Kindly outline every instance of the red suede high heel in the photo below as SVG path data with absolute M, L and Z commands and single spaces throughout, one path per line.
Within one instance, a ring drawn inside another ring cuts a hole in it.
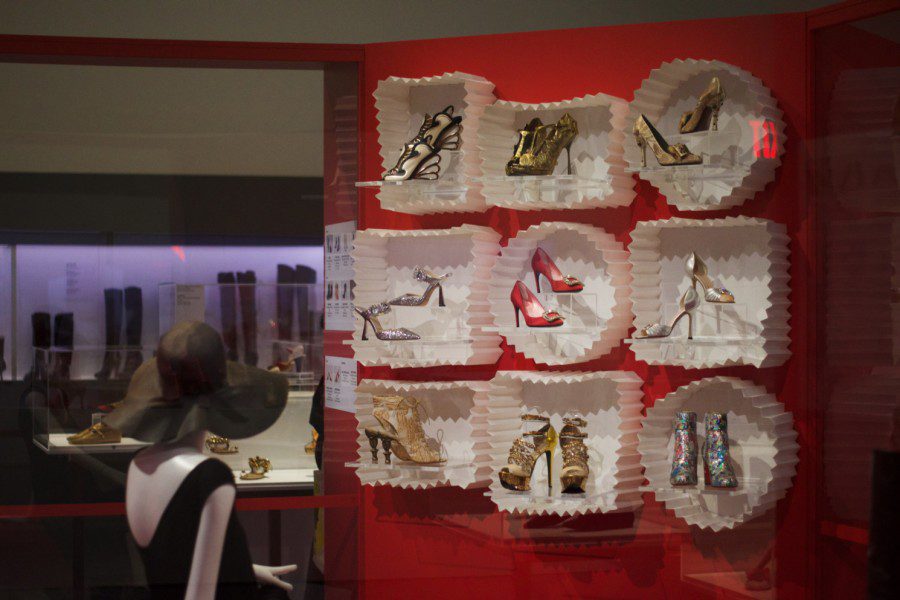
M 544 275 L 550 283 L 552 291 L 556 293 L 573 293 L 583 291 L 583 285 L 578 278 L 571 275 L 563 275 L 554 262 L 544 250 L 538 247 L 533 254 L 531 263 L 535 279 L 537 293 L 540 293 L 540 275 Z
M 539 300 L 527 287 L 522 281 L 516 281 L 512 290 L 510 298 L 514 306 L 516 321 L 516 327 L 519 327 L 519 313 L 521 312 L 528 327 L 557 327 L 563 325 L 564 321 L 563 317 L 555 311 L 546 311 L 544 307 Z

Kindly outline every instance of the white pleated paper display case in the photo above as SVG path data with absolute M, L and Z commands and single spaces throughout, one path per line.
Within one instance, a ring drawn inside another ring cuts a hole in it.
M 728 377 L 714 377 L 696 381 L 675 390 L 648 408 L 639 437 L 639 451 L 648 484 L 641 490 L 653 492 L 656 498 L 688 524 L 715 531 L 733 528 L 772 509 L 791 487 L 798 460 L 797 434 L 793 427 L 793 417 L 778 400 L 763 387 L 744 380 Z M 704 415 L 708 412 L 726 412 L 730 456 L 738 482 L 737 488 L 715 488 L 705 485 L 703 471 Z M 670 479 L 675 440 L 673 426 L 674 415 L 680 411 L 691 411 L 697 414 L 698 482 L 695 486 L 671 486 Z
M 626 336 L 632 320 L 630 294 L 631 276 L 627 253 L 621 243 L 601 228 L 577 223 L 545 222 L 517 233 L 503 249 L 491 273 L 489 295 L 493 326 L 489 329 L 499 332 L 515 350 L 539 363 L 550 365 L 574 364 L 601 357 L 619 345 Z M 522 281 L 548 311 L 557 311 L 564 319 L 563 325 L 556 327 L 530 327 L 521 319 L 518 327 L 510 294 L 517 281 Z M 582 282 L 584 289 L 576 293 L 554 293 L 546 277 L 540 276 L 542 291 L 538 292 L 531 260 L 539 247 L 549 255 L 564 276 L 572 275 Z
M 491 321 L 487 282 L 499 251 L 500 235 L 491 228 L 469 225 L 445 229 L 425 230 L 398 230 L 370 229 L 357 232 L 352 254 L 354 262 L 354 305 L 361 310 L 408 294 L 423 295 L 428 285 L 414 278 L 415 269 L 421 268 L 436 275 L 450 275 L 442 283 L 444 306 L 440 306 L 441 293 L 437 289 L 423 306 L 391 306 L 389 312 L 378 317 L 379 324 L 384 330 L 404 328 L 418 334 L 419 340 L 379 340 L 371 327 L 367 327 L 367 340 L 361 339 L 365 322 L 358 314 L 352 340 L 347 341 L 353 348 L 356 360 L 365 365 L 387 365 L 395 368 L 451 365 L 492 364 L 501 356 L 499 333 L 488 330 Z
M 628 108 L 625 100 L 604 94 L 594 94 L 562 101 L 538 103 L 528 103 L 500 100 L 484 109 L 477 140 L 483 174 L 475 180 L 481 184 L 487 205 L 522 210 L 565 209 L 586 209 L 600 207 L 629 205 L 635 196 L 633 177 L 625 172 L 623 154 L 624 132 Z M 513 157 L 520 131 L 536 117 L 545 125 L 556 123 L 567 112 L 576 122 L 578 131 L 568 151 L 563 150 L 559 156 L 554 172 L 549 175 L 510 176 L 506 174 L 506 165 Z
M 490 458 L 484 449 L 487 445 L 487 409 L 489 381 L 421 382 L 365 379 L 360 382 L 356 395 L 356 415 L 358 422 L 359 459 L 350 464 L 363 485 L 385 485 L 409 489 L 420 489 L 449 486 L 468 488 L 485 486 L 490 476 Z M 374 451 L 365 433 L 366 427 L 380 426 L 373 413 L 373 399 L 378 396 L 402 396 L 412 401 L 428 446 L 441 456 L 442 462 L 431 464 L 423 464 L 402 460 L 393 451 L 389 463 L 386 459 L 383 445 L 379 442 Z
M 783 113 L 770 91 L 759 78 L 740 68 L 717 60 L 680 59 L 665 63 L 653 70 L 635 94 L 629 108 L 625 153 L 628 171 L 633 172 L 659 189 L 669 203 L 682 210 L 720 210 L 739 205 L 752 198 L 774 179 L 783 154 L 786 140 Z M 649 146 L 646 155 L 646 166 L 642 166 L 641 151 L 632 132 L 633 124 L 643 113 L 669 145 L 685 144 L 690 152 L 702 157 L 702 164 L 661 166 Z M 709 126 L 686 134 L 679 133 L 680 120 L 683 114 L 694 109 L 713 77 L 718 77 L 726 97 L 719 111 L 717 129 L 713 131 L 709 117 Z
M 384 209 L 411 214 L 422 214 L 483 211 L 486 207 L 479 185 L 472 181 L 481 174 L 479 150 L 476 141 L 484 108 L 495 101 L 493 83 L 479 76 L 455 72 L 435 76 L 418 78 L 390 77 L 380 81 L 374 93 L 382 170 L 387 171 L 397 163 L 405 144 L 415 137 L 423 123 L 426 115 L 433 115 L 453 105 L 455 116 L 462 116 L 459 149 L 440 151 L 439 176 L 434 180 L 416 179 L 400 181 L 375 180 L 356 183 L 358 187 L 377 189 L 377 197 Z
M 715 287 L 725 288 L 734 295 L 735 303 L 717 303 L 706 301 L 703 286 L 695 286 L 700 302 L 691 313 L 693 337 L 689 337 L 688 318 L 681 318 L 668 337 L 641 339 L 633 337 L 627 341 L 638 359 L 653 365 L 675 365 L 687 368 L 709 368 L 748 364 L 758 367 L 777 366 L 785 363 L 789 357 L 789 240 L 784 225 L 769 220 L 745 217 L 729 217 L 722 219 L 690 219 L 680 218 L 639 222 L 631 234 L 629 259 L 632 266 L 632 300 L 636 332 L 656 322 L 670 325 L 680 309 L 679 302 L 688 288 L 694 284 L 686 269 L 687 260 L 693 252 L 707 267 L 708 275 Z
M 642 407 L 642 381 L 635 373 L 619 371 L 595 372 L 552 372 L 502 371 L 492 380 L 489 393 L 487 430 L 490 440 L 491 476 L 488 495 L 501 511 L 522 515 L 571 515 L 631 511 L 643 505 L 639 489 L 643 479 L 637 445 Z M 522 422 L 523 414 L 547 415 L 557 432 L 562 431 L 564 417 L 580 416 L 588 422 L 582 431 L 588 435 L 583 442 L 587 445 L 589 473 L 583 493 L 563 494 L 559 478 L 563 465 L 562 451 L 556 450 L 552 467 L 552 477 L 548 479 L 547 462 L 543 456 L 538 460 L 531 476 L 529 492 L 504 489 L 499 478 L 500 470 L 507 465 L 509 452 L 514 440 L 524 432 L 538 430 L 544 423 L 536 421 Z

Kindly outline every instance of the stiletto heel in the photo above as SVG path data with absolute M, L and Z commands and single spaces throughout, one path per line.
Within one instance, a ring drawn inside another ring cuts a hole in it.
M 660 166 L 671 166 L 701 164 L 703 160 L 700 156 L 693 154 L 685 144 L 681 143 L 670 145 L 642 113 L 635 122 L 633 128 L 633 133 L 642 151 L 642 166 L 646 169 L 646 146 L 650 147 Z
M 566 112 L 557 123 L 544 125 L 539 118 L 535 118 L 527 124 L 525 128 L 519 131 L 519 138 L 514 150 L 514 156 L 506 165 L 505 171 L 508 176 L 539 175 L 541 176 L 552 175 L 560 155 L 563 149 L 568 149 L 578 132 L 577 122 Z M 568 173 L 571 174 L 571 160 L 567 152 L 568 168 Z
M 568 143 L 566 147 L 567 161 L 567 174 L 570 175 L 572 174 L 571 161 L 571 147 L 572 143 L 570 140 L 569 145 Z
M 518 314 L 521 312 L 528 327 L 557 327 L 563 325 L 564 319 L 557 311 L 546 311 L 538 298 L 533 294 L 522 281 L 516 281 L 510 296 L 511 301 L 516 311 L 516 318 L 517 328 L 519 323 Z
M 415 267 L 413 275 L 414 279 L 426 283 L 428 286 L 424 293 L 420 295 L 408 293 L 389 301 L 388 304 L 399 306 L 426 306 L 436 288 L 438 291 L 438 297 L 439 307 L 445 307 L 442 284 L 451 274 L 436 275 L 419 267 Z
M 637 339 L 658 338 L 670 337 L 669 336 L 681 318 L 687 316 L 688 320 L 688 339 L 692 339 L 692 317 L 691 312 L 696 308 L 699 303 L 699 297 L 691 285 L 685 292 L 681 298 L 679 304 L 680 309 L 669 325 L 659 323 L 655 323 L 644 327 L 633 336 Z
M 679 125 L 679 132 L 684 134 L 707 129 L 717 131 L 718 125 L 718 114 L 726 96 L 718 78 L 714 76 L 706 90 L 700 96 L 694 109 L 686 112 L 682 115 Z
M 548 495 L 552 495 L 553 481 L 552 467 L 553 461 L 553 454 L 549 449 L 544 454 L 546 459 L 547 465 L 548 492 Z
M 552 468 L 553 456 L 557 443 L 557 432 L 550 423 L 549 417 L 531 414 L 522 415 L 523 422 L 535 421 L 544 422 L 543 426 L 537 431 L 527 432 L 515 439 L 509 453 L 507 466 L 502 468 L 499 474 L 500 483 L 504 488 L 516 491 L 529 491 L 531 487 L 531 479 L 536 462 L 543 456 L 547 458 L 548 483 L 548 490 L 552 491 Z M 533 443 L 525 441 L 524 437 L 530 437 L 534 439 Z
M 364 319 L 364 324 L 362 336 L 362 341 L 367 341 L 367 326 L 371 327 L 377 339 L 384 341 L 404 341 L 417 340 L 421 339 L 419 335 L 405 328 L 388 329 L 384 329 L 378 320 L 378 316 L 391 312 L 390 306 L 386 303 L 380 303 L 372 306 L 365 310 L 361 310 L 354 305 L 353 310 Z
M 555 263 L 550 257 L 542 248 L 538 247 L 533 254 L 531 262 L 532 269 L 534 273 L 537 292 L 540 293 L 540 285 L 539 276 L 542 275 L 551 283 L 551 290 L 555 293 L 573 293 L 582 291 L 584 287 L 583 283 L 576 277 L 572 275 L 563 275 Z
M 685 269 L 692 282 L 692 287 L 700 286 L 704 291 L 704 297 L 707 302 L 716 303 L 735 303 L 734 295 L 726 289 L 721 287 L 715 287 L 711 278 L 709 277 L 707 265 L 698 257 L 696 253 L 692 252 L 685 264 Z
M 646 144 L 641 136 L 635 130 L 634 135 L 637 144 L 641 151 L 641 156 L 642 168 L 647 168 L 646 157 Z

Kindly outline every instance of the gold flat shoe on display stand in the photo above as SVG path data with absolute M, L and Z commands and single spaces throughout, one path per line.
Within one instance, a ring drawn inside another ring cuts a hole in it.
M 76 434 L 67 437 L 68 444 L 75 445 L 106 444 L 120 443 L 122 439 L 121 432 L 111 427 L 101 421 Z
M 271 462 L 263 457 L 257 456 L 248 459 L 250 470 L 241 472 L 240 477 L 241 480 L 256 480 L 264 478 L 268 472 L 272 469 Z
M 642 153 L 642 167 L 646 168 L 646 150 L 649 145 L 660 166 L 671 166 L 701 164 L 703 159 L 699 156 L 691 153 L 688 147 L 681 143 L 669 145 L 648 119 L 642 113 L 634 123 L 633 132 L 636 142 Z
M 586 419 L 578 417 L 564 419 L 564 427 L 559 433 L 559 442 L 562 453 L 563 463 L 560 479 L 563 494 L 585 493 L 585 485 L 589 474 L 588 451 L 584 441 L 588 435 L 580 430 L 587 425 Z
M 692 339 L 692 317 L 691 312 L 699 305 L 700 299 L 693 286 L 690 286 L 686 291 L 681 298 L 679 304 L 680 310 L 675 316 L 670 324 L 655 323 L 644 327 L 633 336 L 637 339 L 662 338 L 669 337 L 677 324 L 682 317 L 687 316 L 688 320 L 688 339 Z
M 557 432 L 550 423 L 549 417 L 531 414 L 522 415 L 523 422 L 536 421 L 545 423 L 539 430 L 525 433 L 520 437 L 515 439 L 509 453 L 507 466 L 502 468 L 499 474 L 500 483 L 506 489 L 517 491 L 531 491 L 531 478 L 536 463 L 542 456 L 546 457 L 547 465 L 548 493 L 551 493 L 553 484 L 552 471 L 553 456 L 558 442 Z M 533 437 L 533 442 L 525 442 L 525 437 Z
M 373 415 L 378 422 L 377 426 L 366 427 L 364 431 L 369 440 L 374 464 L 378 462 L 377 451 L 380 440 L 386 464 L 391 464 L 391 455 L 392 451 L 399 459 L 420 464 L 438 464 L 446 462 L 446 458 L 439 449 L 440 442 L 429 438 L 425 435 L 419 413 L 420 403 L 418 399 L 399 396 L 374 396 L 373 401 Z
M 206 438 L 205 443 L 206 448 L 211 452 L 215 454 L 233 454 L 238 453 L 238 447 L 231 445 L 230 440 L 226 437 L 213 435 Z
M 539 117 L 532 119 L 524 129 L 519 131 L 519 138 L 515 148 L 513 158 L 507 163 L 505 171 L 508 176 L 515 176 L 534 175 L 543 176 L 552 175 L 563 148 L 567 151 L 567 174 L 571 174 L 571 161 L 570 152 L 571 144 L 578 132 L 577 122 L 566 112 L 557 123 L 544 125 Z
M 682 115 L 679 125 L 679 131 L 684 134 L 706 130 L 717 131 L 719 111 L 726 97 L 725 92 L 721 85 L 718 77 L 714 76 L 711 80 L 709 86 L 699 98 L 696 106 L 693 110 L 687 111 Z
M 438 291 L 438 307 L 445 307 L 442 282 L 448 278 L 451 274 L 437 275 L 419 267 L 415 267 L 413 275 L 414 279 L 426 283 L 428 286 L 424 293 L 420 295 L 409 293 L 389 301 L 388 304 L 398 306 L 422 306 L 427 305 L 435 289 Z

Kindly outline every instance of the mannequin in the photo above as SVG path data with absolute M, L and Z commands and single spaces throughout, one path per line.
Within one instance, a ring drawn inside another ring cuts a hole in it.
M 126 510 L 129 527 L 138 546 L 144 548 L 149 545 L 166 508 L 186 477 L 201 463 L 209 458 L 201 452 L 208 432 L 196 431 L 169 443 L 155 444 L 138 454 L 129 467 L 126 486 Z M 185 600 L 214 600 L 216 592 L 216 584 L 228 519 L 233 507 L 236 493 L 234 486 L 223 485 L 214 491 L 205 503 L 196 540 Z M 294 587 L 278 577 L 294 571 L 298 565 L 270 566 L 253 564 L 253 571 L 259 584 L 276 586 L 290 592 Z
M 245 534 L 234 511 L 236 489 L 232 472 L 224 463 L 201 452 L 209 431 L 235 439 L 249 438 L 270 427 L 280 417 L 287 400 L 287 383 L 284 377 L 226 360 L 225 349 L 219 334 L 206 324 L 195 322 L 178 324 L 161 338 L 156 357 L 142 364 L 133 375 L 124 401 L 104 419 L 108 425 L 152 445 L 136 455 L 129 467 L 126 484 L 126 514 L 130 530 L 141 554 L 153 600 L 242 600 L 286 598 L 292 586 L 279 577 L 296 570 L 296 565 L 270 566 L 252 564 Z

